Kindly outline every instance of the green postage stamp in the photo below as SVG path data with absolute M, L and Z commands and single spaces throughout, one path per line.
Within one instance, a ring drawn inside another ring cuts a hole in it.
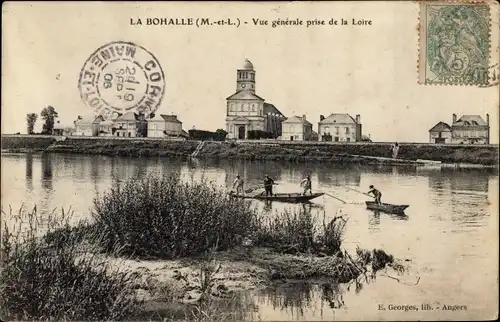
M 424 84 L 457 85 L 487 85 L 489 81 L 490 47 L 490 9 L 488 4 L 483 2 L 453 2 L 420 2 L 420 10 L 419 71 L 419 83 Z

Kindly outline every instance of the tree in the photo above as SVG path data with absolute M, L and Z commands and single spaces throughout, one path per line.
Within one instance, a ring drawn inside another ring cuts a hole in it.
M 226 131 L 222 129 L 217 129 L 214 135 L 214 140 L 217 141 L 225 141 L 227 134 L 228 134 L 227 131 Z
M 34 134 L 34 128 L 38 115 L 35 113 L 28 113 L 27 116 L 27 133 L 30 134 Z
M 54 126 L 55 120 L 58 116 L 58 114 L 52 106 L 48 106 L 42 110 L 41 115 L 42 119 L 44 119 L 45 123 L 43 124 L 42 133 L 43 134 L 52 134 L 52 133 Z

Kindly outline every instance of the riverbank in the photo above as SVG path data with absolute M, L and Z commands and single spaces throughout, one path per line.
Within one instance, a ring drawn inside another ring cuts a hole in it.
M 15 135 L 3 135 L 1 139 L 2 152 L 42 152 L 96 154 L 114 156 L 164 156 L 189 158 L 196 151 L 196 158 L 240 159 L 270 161 L 344 163 L 394 165 L 403 164 L 426 164 L 425 160 L 436 161 L 448 164 L 469 164 L 489 166 L 498 166 L 499 145 L 466 145 L 407 143 L 401 143 L 397 159 L 391 159 L 391 143 L 343 143 L 321 142 L 297 142 L 271 140 L 224 142 L 205 142 L 197 152 L 200 141 L 180 141 L 146 138 L 120 138 L 62 137 Z

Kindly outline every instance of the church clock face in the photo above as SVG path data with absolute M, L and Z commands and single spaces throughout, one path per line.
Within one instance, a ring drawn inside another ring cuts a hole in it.
M 241 87 L 244 88 L 246 87 L 246 84 L 241 84 Z

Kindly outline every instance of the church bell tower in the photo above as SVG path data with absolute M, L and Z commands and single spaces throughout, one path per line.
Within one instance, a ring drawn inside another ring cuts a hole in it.
M 238 69 L 237 72 L 237 91 L 241 91 L 244 90 L 249 91 L 255 94 L 255 72 L 253 64 L 247 59 L 246 58 L 242 69 Z

